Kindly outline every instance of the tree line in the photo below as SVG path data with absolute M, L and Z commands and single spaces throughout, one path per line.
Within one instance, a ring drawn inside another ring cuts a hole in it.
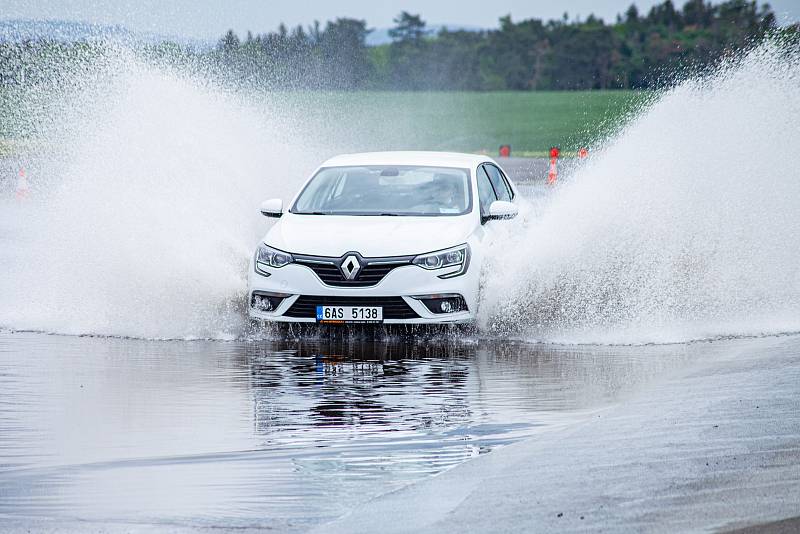
M 546 90 L 646 88 L 670 81 L 670 77 L 690 69 L 701 69 L 750 45 L 779 30 L 797 39 L 798 26 L 778 29 L 775 15 L 767 3 L 758 7 L 755 1 L 729 0 L 715 5 L 702 0 L 689 0 L 679 9 L 667 0 L 642 15 L 633 4 L 610 25 L 592 15 L 584 20 L 570 20 L 567 14 L 560 20 L 529 19 L 516 22 L 509 16 L 501 17 L 498 29 L 483 31 L 431 31 L 420 15 L 403 12 L 394 19 L 395 26 L 388 32 L 393 42 L 377 46 L 365 45 L 370 30 L 364 20 L 341 18 L 326 23 L 323 29 L 318 22 L 306 29 L 300 26 L 290 30 L 281 25 L 277 31 L 259 35 L 248 34 L 241 39 L 231 30 L 220 41 L 213 58 L 242 81 L 273 88 L 309 87 L 331 89 L 470 90 Z
M 290 29 L 281 24 L 276 31 L 240 36 L 231 30 L 212 49 L 196 50 L 170 43 L 143 47 L 141 51 L 156 59 L 199 69 L 207 76 L 242 87 L 265 89 L 386 90 L 553 90 L 649 88 L 666 83 L 689 70 L 699 70 L 757 43 L 768 35 L 778 33 L 795 42 L 800 41 L 800 25 L 778 28 L 775 15 L 768 4 L 757 5 L 755 1 L 729 0 L 714 5 L 704 0 L 690 0 L 677 9 L 671 0 L 666 0 L 642 14 L 633 4 L 611 24 L 591 15 L 584 20 L 570 19 L 566 12 L 561 20 L 528 19 L 515 22 L 509 15 L 499 19 L 499 28 L 485 31 L 432 31 L 420 15 L 403 12 L 396 17 L 389 33 L 392 42 L 376 46 L 366 45 L 370 29 L 364 20 L 347 18 Z M 62 75 L 104 55 L 104 43 L 0 42 L 0 85 L 22 85 L 67 78 Z

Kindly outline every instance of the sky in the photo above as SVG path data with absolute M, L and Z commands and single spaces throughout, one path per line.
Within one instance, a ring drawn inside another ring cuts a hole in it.
M 130 30 L 199 39 L 217 38 L 231 28 L 241 34 L 250 29 L 257 34 L 273 30 L 282 22 L 290 26 L 311 24 L 315 20 L 325 21 L 341 17 L 365 18 L 370 28 L 387 28 L 393 26 L 392 19 L 403 10 L 419 14 L 431 25 L 443 24 L 487 28 L 495 27 L 500 16 L 511 14 L 514 20 L 529 18 L 552 19 L 561 17 L 564 12 L 583 18 L 592 13 L 612 22 L 617 14 L 625 11 L 633 0 L 564 0 L 557 2 L 550 0 L 388 0 L 296 0 L 291 2 L 260 0 L 0 0 L 0 19 L 41 19 L 78 21 L 106 25 L 122 25 Z M 772 0 L 771 4 L 781 22 L 800 22 L 800 0 Z M 663 0 L 634 0 L 641 13 Z M 676 5 L 682 5 L 682 0 L 674 0 Z

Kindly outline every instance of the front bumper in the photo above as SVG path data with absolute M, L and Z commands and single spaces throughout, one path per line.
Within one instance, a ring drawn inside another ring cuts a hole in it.
M 479 280 L 476 266 L 472 264 L 464 275 L 442 280 L 439 275 L 458 270 L 458 268 L 427 270 L 415 265 L 406 265 L 394 268 L 376 285 L 368 287 L 336 287 L 324 284 L 312 269 L 304 265 L 290 264 L 283 267 L 266 269 L 269 277 L 255 272 L 251 261 L 249 279 L 248 306 L 250 317 L 255 320 L 277 322 L 306 323 L 316 323 L 315 305 L 384 306 L 384 324 L 431 324 L 472 323 L 475 318 Z M 467 310 L 448 313 L 432 313 L 418 297 L 429 295 L 461 295 L 467 305 Z M 253 307 L 253 293 L 286 295 L 273 311 L 264 311 Z

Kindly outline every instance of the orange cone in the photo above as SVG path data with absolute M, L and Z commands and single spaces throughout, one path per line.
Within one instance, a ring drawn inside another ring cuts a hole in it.
M 550 164 L 547 181 L 547 185 L 555 185 L 557 178 L 557 160 L 561 150 L 557 147 L 552 147 L 550 150 Z
M 585 159 L 587 156 L 588 158 L 588 149 L 584 147 L 581 147 L 578 152 L 578 155 L 579 159 Z
M 557 169 L 556 164 L 557 158 L 550 158 L 550 166 L 548 174 L 547 184 L 552 185 L 556 183 L 557 177 Z
M 29 191 L 29 184 L 26 175 L 24 167 L 21 167 L 18 174 L 18 179 L 17 183 L 16 196 L 18 200 L 23 200 L 28 197 Z

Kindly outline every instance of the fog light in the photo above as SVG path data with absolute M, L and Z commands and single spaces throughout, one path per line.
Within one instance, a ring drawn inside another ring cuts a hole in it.
M 258 292 L 254 292 L 251 297 L 251 307 L 256 310 L 264 312 L 271 312 L 277 309 L 283 300 L 289 295 L 285 294 Z
M 272 304 L 269 298 L 265 298 L 259 295 L 254 297 L 254 307 L 260 310 L 265 311 L 270 311 L 273 309 Z
M 422 302 L 431 313 L 438 314 L 447 314 L 466 311 L 468 310 L 466 302 L 462 296 L 458 294 L 436 294 L 430 295 L 414 296 L 414 298 Z

